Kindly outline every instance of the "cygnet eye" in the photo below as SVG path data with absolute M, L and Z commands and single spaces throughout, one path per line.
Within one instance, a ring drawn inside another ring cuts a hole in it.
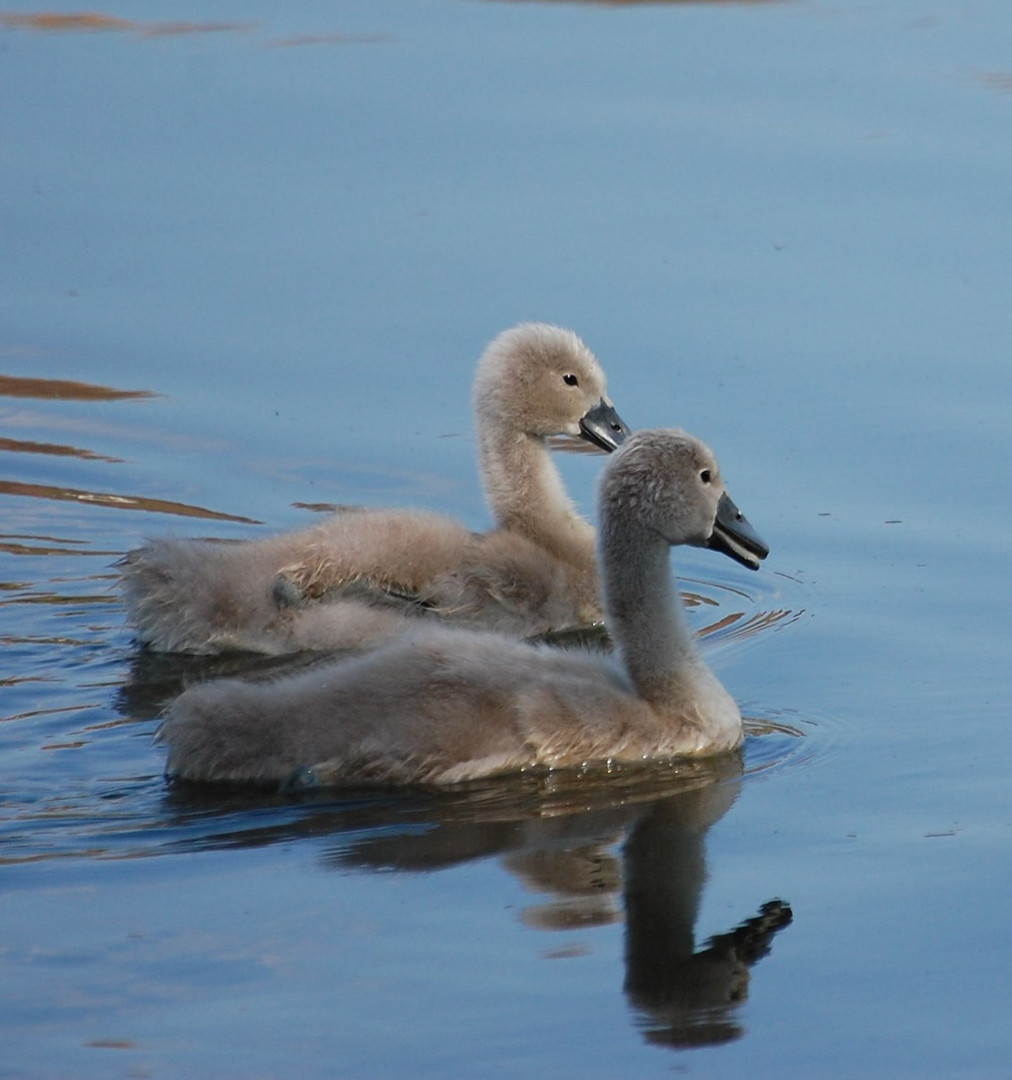
M 579 384 L 577 376 L 571 373 L 563 375 L 563 381 L 569 386 L 578 386 Z
M 711 475 L 711 471 L 708 469 L 703 469 L 700 473 L 700 477 L 701 481 L 705 484 L 709 484 L 712 478 Z

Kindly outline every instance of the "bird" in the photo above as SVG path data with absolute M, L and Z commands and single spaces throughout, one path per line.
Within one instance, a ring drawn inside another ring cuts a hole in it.
M 329 660 L 272 681 L 220 679 L 190 686 L 168 708 L 155 736 L 167 747 L 167 775 L 183 780 L 297 787 L 351 783 L 442 786 L 527 770 L 642 764 L 647 761 L 711 755 L 735 749 L 743 739 L 740 708 L 705 662 L 687 624 L 670 568 L 669 548 L 674 545 L 703 546 L 722 552 L 753 570 L 770 550 L 729 497 L 713 454 L 703 442 L 678 429 L 654 429 L 634 433 L 605 465 L 598 486 L 599 533 L 597 541 L 607 626 L 616 648 L 612 655 L 586 650 L 562 650 L 501 635 L 420 622 L 399 637 L 365 654 Z
M 234 543 L 174 538 L 155 538 L 120 559 L 117 570 L 129 620 L 140 643 L 151 650 L 209 655 L 238 650 L 278 656 L 305 650 L 365 649 L 401 632 L 408 619 L 427 616 L 524 638 L 601 622 L 593 528 L 576 510 L 550 457 L 548 439 L 558 435 L 580 438 L 610 453 L 630 434 L 607 394 L 606 376 L 595 355 L 573 331 L 542 323 L 523 323 L 501 333 L 486 348 L 477 366 L 473 387 L 480 474 L 496 527 L 480 534 L 451 518 L 417 509 L 346 509 L 315 526 L 262 539 Z

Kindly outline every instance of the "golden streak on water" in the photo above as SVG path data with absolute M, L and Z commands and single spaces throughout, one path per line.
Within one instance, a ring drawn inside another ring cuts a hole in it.
M 107 401 L 130 399 L 144 399 L 160 396 L 151 391 L 120 390 L 77 381 L 0 375 L 0 396 L 46 400 Z M 0 13 L 0 25 L 6 25 L 4 16 Z
M 93 492 L 47 485 L 31 484 L 14 481 L 0 481 L 0 494 L 88 503 L 121 509 L 172 514 L 178 516 L 227 521 L 249 524 L 262 524 L 255 519 L 239 515 L 234 515 L 184 503 L 141 496 L 125 496 L 112 493 Z

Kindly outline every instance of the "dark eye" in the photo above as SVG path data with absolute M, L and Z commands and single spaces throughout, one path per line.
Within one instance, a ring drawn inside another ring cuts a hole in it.
M 563 375 L 563 379 L 566 385 L 573 386 L 579 386 L 577 375 L 571 373 Z
M 700 472 L 700 477 L 701 481 L 705 484 L 709 484 L 711 481 L 711 472 L 709 469 L 705 469 Z

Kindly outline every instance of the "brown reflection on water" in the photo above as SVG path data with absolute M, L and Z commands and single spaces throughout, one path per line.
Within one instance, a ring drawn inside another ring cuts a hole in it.
M 1000 92 L 1012 93 L 1012 70 L 1006 71 L 977 72 L 974 75 L 975 80 L 988 89 Z
M 0 374 L 0 396 L 46 400 L 105 401 L 153 398 L 159 396 L 150 390 L 119 390 L 98 385 L 71 380 L 13 376 Z
M 58 456 L 73 457 L 85 460 L 100 461 L 108 463 L 122 463 L 123 459 L 112 456 L 100 454 L 89 450 L 59 444 L 43 443 L 25 440 L 18 440 L 0 437 L 0 451 L 39 454 Z
M 0 11 L 0 26 L 39 32 L 123 32 L 143 36 L 168 36 L 200 33 L 245 32 L 251 29 L 254 24 L 234 22 L 142 22 L 94 12 L 74 13 L 47 12 L 27 14 Z
M 741 589 L 727 583 L 711 582 L 690 578 L 682 578 L 682 600 L 687 608 L 700 610 L 712 608 L 717 617 L 697 627 L 696 632 L 699 637 L 714 636 L 744 638 L 775 627 L 781 624 L 787 625 L 801 619 L 805 614 L 805 609 L 779 608 L 755 610 L 758 598 Z M 742 603 L 742 609 L 727 611 L 728 604 Z
M 742 612 L 732 613 L 702 627 L 697 632 L 700 638 L 718 634 L 738 638 L 748 637 L 783 623 L 795 622 L 804 616 L 804 610 L 796 611 L 785 609 L 778 609 L 767 611 L 759 611 L 749 616 Z
M 384 44 L 397 40 L 391 35 L 382 33 L 368 34 L 350 34 L 338 32 L 323 32 L 300 34 L 274 40 L 269 43 L 271 47 L 282 48 L 317 45 Z
M 790 905 L 774 898 L 733 928 L 697 944 L 696 925 L 707 878 L 706 834 L 736 803 L 743 773 L 743 757 L 736 753 L 711 759 L 640 769 L 534 775 L 466 786 L 462 791 L 435 795 L 415 808 L 420 829 L 411 827 L 412 807 L 399 801 L 360 803 L 338 812 L 324 810 L 336 843 L 324 858 L 335 867 L 427 872 L 494 855 L 539 900 L 519 913 L 525 926 L 545 933 L 584 931 L 619 921 L 625 924 L 624 990 L 645 1041 L 677 1048 L 726 1043 L 746 1034 L 739 1010 L 749 995 L 752 969 L 771 949 L 776 934 L 793 921 Z M 546 961 L 571 955 L 582 946 L 569 942 L 561 948 L 549 943 L 543 953 Z M 263 830 L 250 843 L 271 842 Z
M 744 610 L 730 611 L 708 621 L 702 621 L 694 626 L 694 633 L 701 639 L 712 637 L 722 641 L 745 639 L 765 631 L 790 625 L 805 617 L 806 609 L 777 608 L 756 610 L 749 614 Z M 548 632 L 541 639 L 559 647 L 602 649 L 611 649 L 610 637 L 605 627 L 599 624 L 591 627 L 580 627 Z M 756 600 L 721 582 L 701 583 L 718 595 L 719 599 L 692 591 L 682 591 L 681 596 L 685 608 L 693 611 L 715 609 L 719 611 L 728 602 L 727 597 L 742 596 L 754 607 Z
M 738 1011 L 749 994 L 752 967 L 771 950 L 775 935 L 793 921 L 790 906 L 775 898 L 733 928 L 697 944 L 695 928 L 707 876 L 705 841 L 707 830 L 727 813 L 738 797 L 743 766 L 739 753 L 699 762 L 690 762 L 646 776 L 620 771 L 605 777 L 586 775 L 546 777 L 537 796 L 510 803 L 507 784 L 496 798 L 494 789 L 477 787 L 470 807 L 466 795 L 447 807 L 435 828 L 422 834 L 373 836 L 337 854 L 338 864 L 424 871 L 492 854 L 542 901 L 521 911 L 524 925 L 540 931 L 578 931 L 622 921 L 625 926 L 625 991 L 646 1041 L 675 1048 L 720 1044 L 740 1038 L 746 1032 Z M 548 947 L 546 960 L 573 954 Z
M 31 534 L 0 534 L 0 552 L 16 555 L 34 555 L 111 556 L 118 552 L 96 550 L 88 547 L 89 541 L 77 539 L 71 539 Z M 0 591 L 8 587 L 5 583 L 0 582 Z
M 258 29 L 258 24 L 251 21 L 140 21 L 94 12 L 72 13 L 47 12 L 31 14 L 0 12 L 0 27 L 40 33 L 118 33 L 140 38 L 154 38 L 215 33 L 250 34 Z M 284 48 L 320 45 L 342 45 L 383 44 L 396 40 L 394 36 L 386 33 L 357 34 L 338 31 L 324 30 L 293 35 L 268 41 L 267 46 L 274 48 Z
M 93 492 L 58 486 L 34 484 L 5 480 L 0 480 L 0 495 L 8 495 L 91 504 L 124 510 L 134 510 L 170 514 L 177 516 L 252 524 L 262 524 L 255 519 L 212 510 L 184 503 L 141 496 L 130 496 L 100 492 Z

